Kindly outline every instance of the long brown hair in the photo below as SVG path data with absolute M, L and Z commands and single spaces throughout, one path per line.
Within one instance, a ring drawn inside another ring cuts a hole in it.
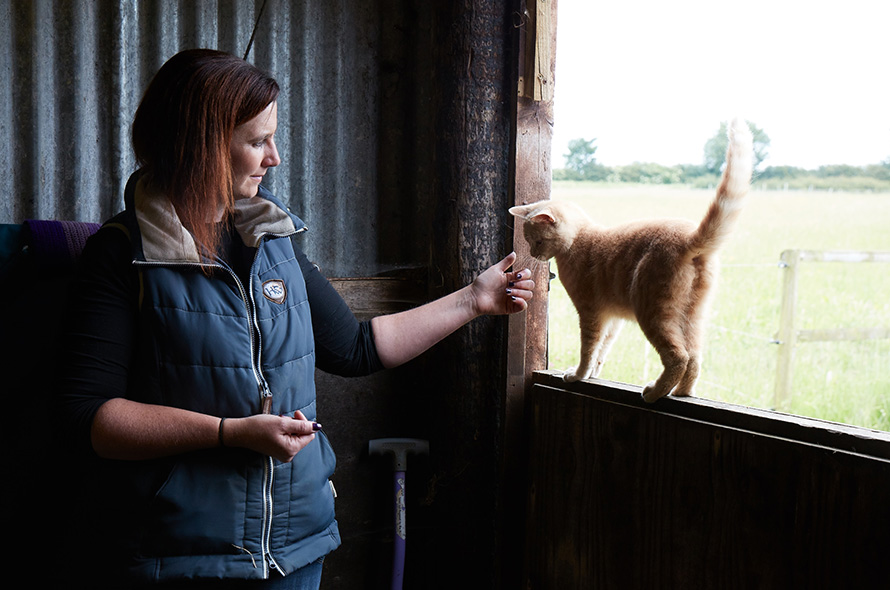
M 277 99 L 280 89 L 274 78 L 234 55 L 210 49 L 190 49 L 174 55 L 158 71 L 149 85 L 135 115 L 132 127 L 132 141 L 137 162 L 144 171 L 148 182 L 170 198 L 182 223 L 210 254 L 217 254 L 220 242 L 220 225 L 212 222 L 222 211 L 224 220 L 230 220 L 234 204 L 230 146 L 234 128 L 256 116 Z

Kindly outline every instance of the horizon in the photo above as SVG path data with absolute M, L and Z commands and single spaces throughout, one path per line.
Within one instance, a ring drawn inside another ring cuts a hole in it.
M 890 53 L 890 36 L 883 31 L 890 20 L 890 3 L 877 3 L 872 0 L 850 0 L 834 11 L 831 5 L 814 5 L 798 0 L 750 0 L 741 12 L 738 6 L 703 0 L 678 0 L 672 3 L 642 0 L 595 5 L 586 0 L 558 0 L 552 168 L 563 168 L 570 139 L 596 139 L 596 162 L 613 168 L 638 162 L 665 165 L 702 164 L 705 143 L 717 133 L 721 123 L 739 115 L 763 130 L 771 140 L 763 166 L 789 166 L 811 170 L 834 165 L 866 166 L 890 161 L 890 77 L 885 74 L 882 59 Z

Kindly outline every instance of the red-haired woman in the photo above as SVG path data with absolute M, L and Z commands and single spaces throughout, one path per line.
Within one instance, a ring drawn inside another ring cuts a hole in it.
M 334 467 L 334 455 L 316 420 L 314 373 L 316 366 L 339 375 L 360 375 L 398 365 L 418 355 L 463 324 L 480 315 L 524 311 L 534 287 L 527 270 L 511 273 L 512 254 L 480 275 L 471 285 L 420 308 L 359 323 L 292 238 L 306 227 L 261 185 L 265 172 L 281 162 L 275 143 L 278 86 L 274 79 L 237 57 L 213 50 L 188 50 L 175 55 L 159 70 L 147 90 L 134 119 L 131 136 L 139 167 L 125 190 L 125 208 L 87 242 L 73 299 L 60 404 L 73 434 L 94 459 L 96 480 L 89 497 L 104 518 L 97 519 L 91 578 L 110 571 L 116 584 L 162 583 L 162 587 L 265 588 L 318 588 L 323 557 L 339 544 L 330 477 Z

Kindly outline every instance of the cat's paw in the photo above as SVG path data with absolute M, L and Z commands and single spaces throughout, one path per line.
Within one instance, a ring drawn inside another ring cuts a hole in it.
M 648 403 L 653 403 L 665 395 L 657 391 L 655 387 L 655 382 L 653 381 L 646 385 L 643 390 L 642 395 L 644 401 Z
M 695 393 L 694 389 L 682 390 L 676 389 L 670 393 L 671 395 L 677 397 L 694 397 Z
M 566 370 L 563 375 L 563 380 L 570 383 L 579 381 L 584 377 L 577 372 L 577 367 L 573 367 Z

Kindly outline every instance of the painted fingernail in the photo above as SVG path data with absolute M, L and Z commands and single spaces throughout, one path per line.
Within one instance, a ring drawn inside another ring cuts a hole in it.
M 515 301 L 516 300 L 516 296 L 512 296 L 511 294 L 511 300 Z
M 312 429 L 313 427 L 313 431 L 318 431 L 322 429 L 322 425 L 320 423 L 314 422 L 313 421 Z
M 521 273 L 516 275 L 516 280 L 520 280 L 522 278 L 522 274 Z
M 516 285 L 515 284 L 514 282 L 508 282 L 508 287 L 512 287 Z
M 513 293 L 512 292 L 512 290 L 508 288 L 507 290 L 506 288 L 506 293 L 509 294 Z

